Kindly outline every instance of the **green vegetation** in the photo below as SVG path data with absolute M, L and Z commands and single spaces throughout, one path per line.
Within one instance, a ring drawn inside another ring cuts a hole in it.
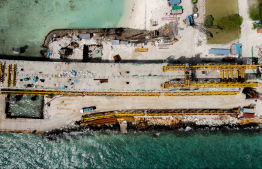
M 259 14 L 259 7 L 258 9 L 257 4 L 254 4 L 250 6 L 249 9 L 249 15 L 252 20 L 254 20 L 261 19 L 261 18 Z
M 220 18 L 219 22 L 218 23 L 217 27 L 221 29 L 228 30 L 236 28 L 239 28 L 241 25 L 243 21 L 243 18 L 238 14 L 232 14 L 234 15 L 229 15 L 225 17 Z
M 257 0 L 257 2 L 253 4 L 250 5 L 249 10 L 249 16 L 252 20 L 256 21 L 254 20 L 262 20 L 262 0 Z M 258 27 L 262 27 L 262 24 L 253 24 L 253 29 L 256 29 Z
M 258 20 L 260 19 L 261 21 L 262 17 L 262 0 L 257 0 L 257 2 L 251 5 L 250 4 L 249 11 L 249 15 L 252 20 Z
M 218 28 L 217 27 L 221 18 L 238 13 L 238 9 L 236 7 L 238 6 L 237 1 L 233 0 L 206 0 L 206 16 L 210 15 L 214 18 L 213 23 L 214 26 L 211 27 L 206 29 L 211 32 L 213 34 L 213 38 L 207 37 L 208 38 L 207 43 L 210 44 L 225 44 L 230 42 L 238 38 L 240 33 L 239 28 L 227 29 L 228 30 L 224 29 L 223 30 Z
M 209 28 L 213 26 L 213 23 L 214 19 L 212 15 L 208 15 L 205 19 L 204 24 L 205 27 Z

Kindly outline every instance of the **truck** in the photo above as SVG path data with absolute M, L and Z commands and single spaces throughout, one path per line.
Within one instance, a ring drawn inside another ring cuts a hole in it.
M 187 20 L 187 24 L 190 26 L 190 25 L 194 25 L 194 20 L 192 15 L 188 15 L 186 19 Z
M 85 107 L 80 110 L 80 113 L 84 113 L 93 111 L 97 108 L 94 106 L 90 106 L 92 107 Z

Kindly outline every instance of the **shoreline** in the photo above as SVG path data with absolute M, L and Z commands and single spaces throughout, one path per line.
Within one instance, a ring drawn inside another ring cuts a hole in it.
M 150 125 L 143 128 L 138 124 L 134 124 L 133 122 L 127 122 L 126 132 L 121 132 L 121 124 L 118 122 L 111 124 L 107 124 L 96 126 L 89 126 L 85 125 L 81 126 L 74 125 L 65 127 L 52 129 L 47 131 L 35 130 L 0 130 L 0 133 L 15 133 L 32 134 L 48 136 L 54 136 L 59 135 L 65 133 L 69 133 L 82 132 L 86 134 L 94 132 L 103 133 L 108 133 L 109 131 L 120 134 L 143 133 L 151 132 L 149 133 L 160 132 L 174 132 L 178 133 L 189 132 L 194 133 L 199 131 L 218 132 L 230 132 L 241 133 L 246 131 L 250 132 L 251 131 L 258 132 L 262 131 L 262 125 L 258 123 L 238 124 L 231 124 L 213 125 L 215 126 L 207 125 L 200 125 L 193 123 L 188 122 L 180 125 L 181 126 L 175 126 L 167 124 L 160 124 Z
M 129 124 L 128 128 L 127 129 L 127 133 L 122 133 L 120 130 L 120 125 L 118 124 L 114 124 L 101 126 L 91 127 L 93 128 L 81 127 L 75 127 L 63 129 L 55 129 L 48 132 L 38 131 L 31 131 L 33 132 L 20 130 L 12 131 L 0 131 L 0 133 L 16 133 L 31 134 L 42 135 L 48 137 L 59 136 L 59 135 L 75 133 L 77 132 L 82 133 L 85 135 L 92 134 L 90 133 L 96 132 L 102 134 L 113 133 L 126 135 L 131 134 L 137 133 L 144 134 L 156 134 L 160 132 L 163 133 L 170 133 L 170 132 L 179 134 L 180 133 L 195 133 L 202 132 L 207 133 L 205 132 L 212 133 L 220 132 L 223 133 L 244 133 L 249 132 L 247 133 L 259 132 L 259 134 L 262 130 L 262 127 L 257 124 L 253 123 L 252 124 L 240 125 L 233 125 L 235 126 L 229 125 L 214 126 L 202 125 L 189 125 L 176 129 L 172 126 L 160 125 L 151 126 L 145 129 L 141 130 L 137 129 L 137 127 L 133 125 Z

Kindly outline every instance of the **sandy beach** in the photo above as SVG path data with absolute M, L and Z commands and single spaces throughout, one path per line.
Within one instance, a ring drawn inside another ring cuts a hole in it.
M 125 27 L 138 29 L 142 29 L 153 30 L 157 29 L 164 24 L 170 22 L 168 21 L 162 21 L 161 18 L 164 17 L 168 17 L 166 14 L 171 12 L 169 12 L 171 8 L 168 5 L 167 1 L 157 0 L 142 0 L 144 1 L 138 0 L 128 0 L 130 1 L 126 1 L 124 10 L 125 12 L 122 17 L 118 24 L 118 27 Z M 151 21 L 155 21 L 159 24 L 156 26 L 151 26 Z

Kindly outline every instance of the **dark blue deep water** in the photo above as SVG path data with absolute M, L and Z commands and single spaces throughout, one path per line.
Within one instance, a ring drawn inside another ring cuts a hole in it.
M 23 134 L 10 134 L 4 133 L 0 134 L 0 167 L 13 168 L 108 168 L 239 168 L 262 168 L 262 136 L 260 132 L 231 132 L 229 133 L 205 131 L 191 132 L 180 132 L 149 133 L 130 133 L 126 135 L 115 133 L 78 133 L 63 134 L 55 137 L 51 140 L 41 135 Z

